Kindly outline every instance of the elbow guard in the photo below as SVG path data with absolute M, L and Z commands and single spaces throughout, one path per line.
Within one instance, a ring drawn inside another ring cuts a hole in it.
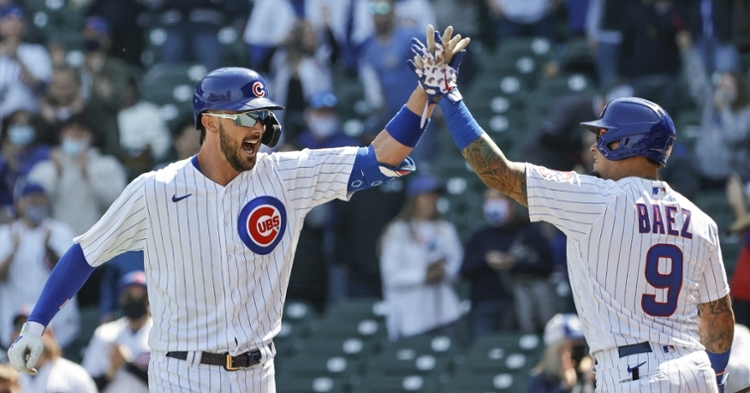
M 348 192 L 354 192 L 381 185 L 387 182 L 410 173 L 416 170 L 416 166 L 414 162 L 411 158 L 407 157 L 399 166 L 395 167 L 379 163 L 376 158 L 374 149 L 371 144 L 370 146 L 360 148 L 356 157 L 348 183 Z

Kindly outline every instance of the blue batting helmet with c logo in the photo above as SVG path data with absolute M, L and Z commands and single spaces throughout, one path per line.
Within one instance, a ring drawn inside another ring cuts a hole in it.
M 673 122 L 669 115 L 658 104 L 641 98 L 631 97 L 613 99 L 603 110 L 598 120 L 580 124 L 597 135 L 602 128 L 607 131 L 601 134 L 596 147 L 602 155 L 608 159 L 616 161 L 635 156 L 641 156 L 649 158 L 657 162 L 662 166 L 666 164 L 676 139 L 676 130 Z M 612 142 L 620 142 L 619 146 L 613 150 L 608 147 Z
M 210 110 L 252 111 L 264 109 L 275 110 L 284 107 L 268 98 L 268 92 L 266 83 L 262 76 L 254 70 L 238 67 L 224 67 L 212 71 L 205 75 L 197 85 L 194 93 L 193 104 L 194 119 L 196 128 L 201 129 L 201 113 Z M 266 132 L 263 137 L 263 143 L 272 147 L 278 139 L 280 132 L 280 126 L 273 115 L 271 120 L 266 125 Z

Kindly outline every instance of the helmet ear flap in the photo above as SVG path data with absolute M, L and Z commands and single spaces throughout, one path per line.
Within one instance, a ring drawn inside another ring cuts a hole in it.
M 272 112 L 269 112 L 269 117 L 264 121 L 265 130 L 263 135 L 261 139 L 261 143 L 273 149 L 277 144 L 280 138 L 281 134 L 281 126 L 278 120 Z

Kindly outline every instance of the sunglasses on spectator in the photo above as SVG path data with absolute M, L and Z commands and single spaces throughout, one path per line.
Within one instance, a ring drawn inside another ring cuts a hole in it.
M 230 119 L 234 120 L 234 124 L 238 126 L 253 127 L 259 120 L 263 122 L 270 117 L 270 110 L 258 110 L 260 111 L 255 111 L 238 114 L 207 113 L 202 113 L 205 115 L 214 117 Z
M 374 15 L 387 15 L 391 13 L 392 7 L 390 3 L 385 1 L 374 1 L 369 4 L 369 12 Z

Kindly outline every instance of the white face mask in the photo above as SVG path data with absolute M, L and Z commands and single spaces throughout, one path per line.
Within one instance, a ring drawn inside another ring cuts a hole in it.
M 33 141 L 35 137 L 35 130 L 32 126 L 28 125 L 13 125 L 8 128 L 8 138 L 10 142 L 16 145 L 23 146 L 29 145 Z
M 336 134 L 339 130 L 339 122 L 335 114 L 326 114 L 324 115 L 320 115 L 310 116 L 308 119 L 308 125 L 311 132 L 317 139 L 324 139 Z
M 490 226 L 498 228 L 505 224 L 510 214 L 511 208 L 510 202 L 504 199 L 491 199 L 484 202 L 483 209 L 485 219 Z
M 86 151 L 89 147 L 89 143 L 83 140 L 68 138 L 66 138 L 61 141 L 60 147 L 63 152 L 72 157 L 76 157 Z

